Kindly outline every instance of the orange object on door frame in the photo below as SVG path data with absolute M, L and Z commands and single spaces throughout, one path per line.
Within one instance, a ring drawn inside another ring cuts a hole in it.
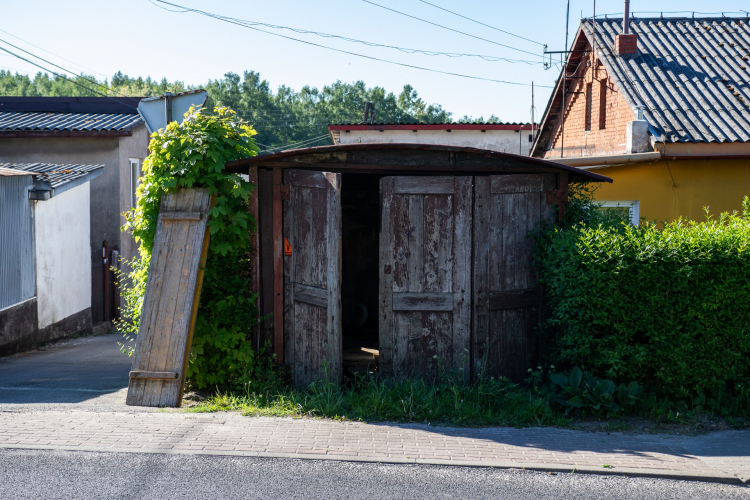
M 284 255 L 287 256 L 291 256 L 292 254 L 292 247 L 287 238 L 284 238 Z

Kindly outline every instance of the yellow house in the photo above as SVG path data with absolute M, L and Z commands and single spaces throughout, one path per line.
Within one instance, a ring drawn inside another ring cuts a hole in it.
M 627 206 L 635 222 L 639 217 L 661 221 L 684 217 L 701 220 L 707 205 L 713 214 L 741 209 L 741 199 L 748 194 L 748 166 L 750 155 L 750 18 L 634 18 L 624 19 L 589 19 L 582 21 L 540 124 L 540 132 L 533 145 L 531 155 L 598 172 L 612 178 L 614 183 L 600 185 L 594 197 L 606 206 Z

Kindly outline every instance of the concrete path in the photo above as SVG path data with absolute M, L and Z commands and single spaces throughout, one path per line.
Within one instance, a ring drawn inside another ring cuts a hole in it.
M 124 403 L 130 360 L 119 353 L 114 335 L 76 341 L 38 353 L 0 359 L 0 448 L 178 454 L 231 455 L 257 457 L 302 458 L 367 462 L 484 466 L 552 471 L 632 475 L 741 483 L 750 481 L 750 431 L 722 431 L 695 437 L 690 436 L 584 432 L 550 428 L 497 428 L 467 429 L 420 425 L 370 424 L 324 420 L 279 418 L 252 418 L 233 413 L 201 414 L 127 407 Z

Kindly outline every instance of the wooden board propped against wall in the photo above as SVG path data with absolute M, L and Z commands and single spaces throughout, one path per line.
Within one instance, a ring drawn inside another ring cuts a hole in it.
M 130 378 L 126 403 L 135 406 L 178 407 L 181 402 L 188 358 L 199 300 L 203 271 L 208 247 L 209 235 L 206 227 L 211 198 L 206 188 L 198 189 L 184 189 L 164 195 L 161 202 L 145 294 L 141 320 Z

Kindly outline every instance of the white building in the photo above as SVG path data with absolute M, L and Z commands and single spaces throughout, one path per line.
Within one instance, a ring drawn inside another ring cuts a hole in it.
M 0 355 L 31 349 L 50 341 L 78 334 L 90 334 L 92 330 L 91 299 L 90 216 L 90 180 L 102 174 L 103 165 L 58 165 L 57 164 L 0 164 Z
M 333 144 L 378 143 L 437 144 L 491 150 L 528 156 L 533 141 L 531 124 L 468 124 L 447 123 L 443 124 L 352 124 L 328 125 Z

